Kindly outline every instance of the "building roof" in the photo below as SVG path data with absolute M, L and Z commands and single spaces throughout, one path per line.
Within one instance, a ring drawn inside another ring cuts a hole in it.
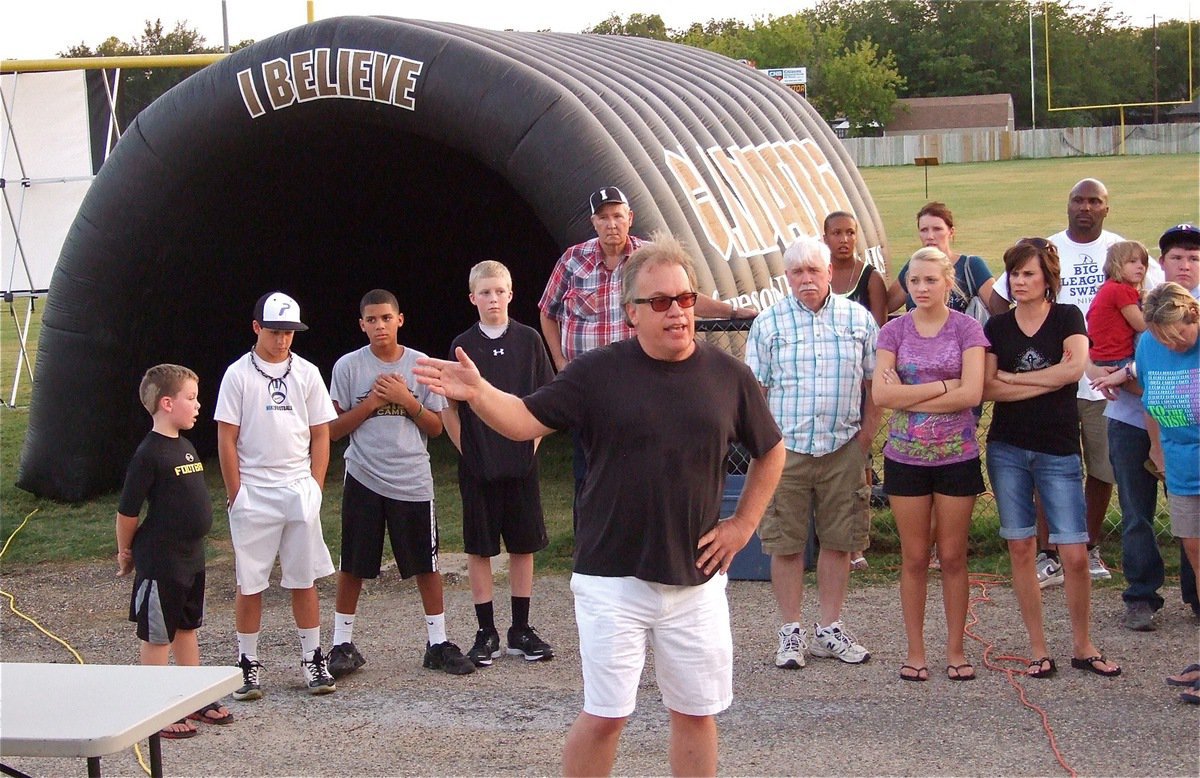
M 885 134 L 908 134 L 916 132 L 979 129 L 1014 129 L 1014 116 L 1011 94 L 998 94 L 919 98 L 909 98 L 898 100 L 892 119 L 885 128 Z

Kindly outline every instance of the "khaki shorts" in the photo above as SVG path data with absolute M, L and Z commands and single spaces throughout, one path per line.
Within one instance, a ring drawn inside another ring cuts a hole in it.
M 1179 495 L 1171 494 L 1168 498 L 1168 506 L 1173 536 L 1180 538 L 1195 538 L 1200 537 L 1200 495 Z
M 1108 401 L 1101 400 L 1096 401 L 1077 399 L 1077 405 L 1081 429 L 1082 456 L 1086 475 L 1109 484 L 1115 484 L 1115 477 L 1108 453 L 1107 418 L 1103 415 Z
M 869 548 L 869 504 L 870 490 L 865 477 L 865 456 L 856 438 L 833 453 L 819 457 L 787 451 L 783 473 L 776 491 L 764 515 L 758 531 L 764 553 L 786 555 L 803 553 L 807 544 L 809 517 L 815 515 L 816 534 L 823 549 L 846 552 L 859 551 Z

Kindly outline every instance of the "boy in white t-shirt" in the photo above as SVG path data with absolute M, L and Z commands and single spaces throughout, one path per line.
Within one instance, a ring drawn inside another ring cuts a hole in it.
M 252 326 L 257 339 L 254 348 L 228 368 L 221 383 L 214 416 L 218 424 L 218 455 L 228 498 L 229 522 L 235 554 L 237 590 L 235 617 L 239 660 L 245 684 L 232 694 L 236 700 L 256 700 L 262 696 L 258 641 L 262 612 L 261 594 L 269 585 L 269 576 L 278 555 L 282 572 L 280 586 L 289 589 L 302 651 L 301 663 L 306 687 L 311 694 L 328 694 L 336 689 L 320 647 L 319 600 L 314 580 L 335 572 L 320 526 L 321 494 L 329 460 L 329 422 L 337 417 L 318 368 L 290 351 L 295 332 L 309 329 L 301 322 L 298 303 L 286 294 L 275 292 L 263 296 L 256 304 Z

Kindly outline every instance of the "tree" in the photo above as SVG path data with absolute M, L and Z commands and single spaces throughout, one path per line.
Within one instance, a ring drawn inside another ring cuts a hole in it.
M 810 78 L 809 99 L 823 116 L 832 118 L 843 116 L 849 121 L 853 134 L 858 134 L 875 124 L 884 125 L 891 120 L 899 89 L 904 87 L 904 79 L 896 69 L 894 57 L 888 52 L 880 56 L 877 45 L 868 40 L 861 40 L 838 56 L 822 61 Z
M 668 30 L 661 16 L 657 14 L 649 14 L 634 13 L 624 20 L 616 13 L 583 32 L 587 34 L 601 34 L 648 38 L 659 40 L 669 40 Z
M 162 20 L 145 20 L 142 35 L 126 43 L 115 37 L 109 37 L 93 49 L 81 42 L 59 55 L 68 58 L 91 57 L 167 55 L 220 53 L 224 50 L 219 47 L 205 47 L 206 39 L 185 22 L 177 22 L 171 31 L 165 32 Z M 126 69 L 121 72 L 121 82 L 117 96 L 116 113 L 118 125 L 123 128 L 128 127 L 139 112 L 168 90 L 199 70 L 199 68 L 158 67 L 159 68 Z M 250 45 L 253 41 L 245 40 L 234 46 L 234 50 Z

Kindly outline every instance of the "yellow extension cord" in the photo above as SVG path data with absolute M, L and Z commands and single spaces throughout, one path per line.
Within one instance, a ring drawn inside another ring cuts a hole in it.
M 61 645 L 70 653 L 79 664 L 85 664 L 84 659 L 71 645 L 61 638 L 47 630 L 34 619 L 21 611 L 15 606 L 15 596 L 0 588 L 0 595 L 8 599 L 10 609 L 14 614 L 28 622 L 37 630 Z M 0 550 L 0 559 L 2 559 L 9 546 L 17 534 L 39 510 L 34 508 L 24 519 L 21 523 L 9 536 Z M 151 774 L 150 769 L 143 756 L 139 746 L 135 743 L 134 750 L 138 762 L 147 775 Z

